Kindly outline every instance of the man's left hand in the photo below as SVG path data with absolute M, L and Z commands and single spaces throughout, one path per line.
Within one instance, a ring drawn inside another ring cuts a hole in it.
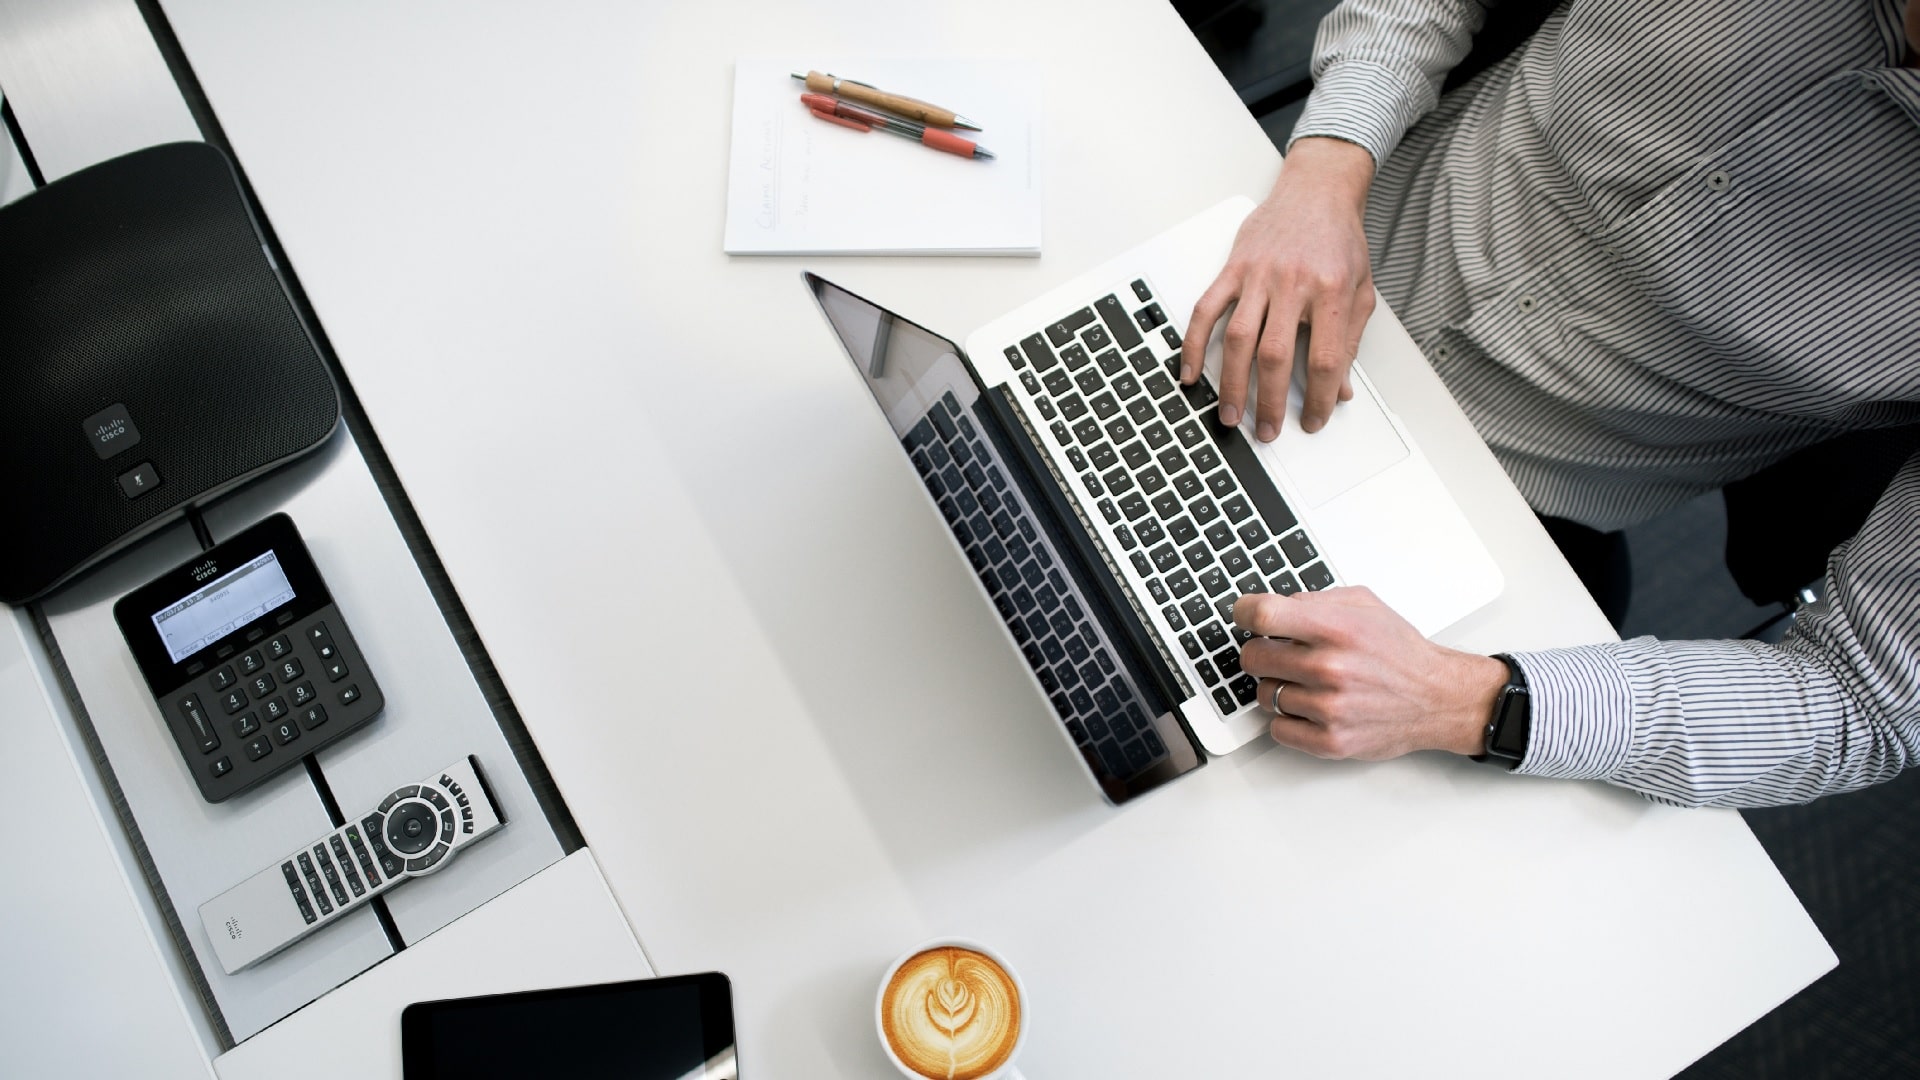
M 1255 701 L 1276 713 L 1269 730 L 1276 741 L 1320 757 L 1380 760 L 1427 748 L 1463 754 L 1480 754 L 1494 702 L 1509 675 L 1502 661 L 1433 644 L 1365 587 L 1344 587 L 1287 596 L 1266 593 L 1241 596 L 1234 607 L 1235 623 L 1257 635 L 1242 648 L 1242 668 L 1261 680 Z

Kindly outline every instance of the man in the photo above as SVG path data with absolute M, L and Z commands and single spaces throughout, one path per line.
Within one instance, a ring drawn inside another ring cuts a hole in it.
M 1272 194 L 1244 223 L 1226 268 L 1194 309 L 1183 365 L 1191 381 L 1213 325 L 1226 318 L 1221 419 L 1238 423 L 1254 368 L 1268 387 L 1285 387 L 1298 324 L 1310 327 L 1302 427 L 1313 432 L 1333 417 L 1377 283 L 1537 513 L 1606 531 L 1641 521 L 1842 431 L 1920 421 L 1920 0 L 1798 0 L 1755 6 L 1565 0 L 1526 43 L 1441 102 L 1437 90 L 1481 23 L 1485 6 L 1468 0 L 1349 0 L 1322 22 L 1314 59 L 1316 85 Z M 1378 759 L 1424 748 L 1481 754 L 1497 699 L 1513 675 L 1525 679 L 1531 706 L 1521 774 L 1607 780 L 1677 804 L 1755 805 L 1801 801 L 1887 779 L 1920 757 L 1920 454 L 1900 469 L 1858 535 L 1830 557 L 1823 605 L 1802 612 L 1783 643 L 1634 641 L 1489 658 L 1434 646 L 1362 588 L 1240 599 L 1235 617 L 1258 637 L 1243 649 L 1280 742 L 1321 756 Z M 1286 398 L 1276 391 L 1252 401 L 1259 438 L 1277 435 Z

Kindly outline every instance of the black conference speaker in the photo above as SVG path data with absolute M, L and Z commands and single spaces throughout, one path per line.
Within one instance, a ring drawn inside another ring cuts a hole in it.
M 176 143 L 144 149 L 68 175 L 0 209 L 0 508 L 0 600 L 15 604 L 39 597 L 90 565 L 174 519 L 179 513 L 320 446 L 337 426 L 341 411 L 336 387 L 270 262 L 226 156 L 206 143 Z

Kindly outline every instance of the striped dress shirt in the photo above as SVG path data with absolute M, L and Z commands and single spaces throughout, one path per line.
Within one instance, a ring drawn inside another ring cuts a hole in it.
M 1610 530 L 1636 523 L 1842 431 L 1920 421 L 1920 70 L 1901 66 L 1906 48 L 1899 0 L 1776 0 L 1768 5 L 1565 0 L 1527 43 L 1442 100 L 1444 74 L 1464 56 L 1488 6 L 1468 0 L 1348 0 L 1321 23 L 1314 56 L 1315 90 L 1292 136 L 1335 136 L 1367 148 L 1379 164 L 1366 218 L 1377 284 L 1535 510 Z M 1532 732 L 1523 774 L 1610 780 L 1669 803 L 1731 805 L 1791 803 L 1888 779 L 1920 756 L 1920 455 L 1898 473 L 1860 533 L 1830 557 L 1823 604 L 1801 612 L 1784 643 L 1638 641 L 1516 654 L 1532 692 Z

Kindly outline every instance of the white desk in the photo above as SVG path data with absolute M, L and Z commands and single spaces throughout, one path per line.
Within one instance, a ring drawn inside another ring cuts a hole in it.
M 870 2 L 812 5 L 442 3 L 329 5 L 171 0 L 165 8 L 433 539 L 626 914 L 663 972 L 719 968 L 734 976 L 747 1067 L 759 1076 L 883 1075 L 868 1016 L 874 980 L 892 954 L 937 932 L 992 940 L 1022 966 L 1035 1001 L 1030 1076 L 1385 1075 L 1665 1075 L 1826 971 L 1833 957 L 1734 814 L 1666 811 L 1604 787 L 1528 782 L 1434 755 L 1371 766 L 1320 763 L 1257 745 L 1123 811 L 1100 805 L 797 280 L 798 261 L 725 258 L 719 251 L 731 57 L 741 53 L 1015 52 L 1049 58 L 1046 255 L 1038 260 L 830 260 L 836 279 L 953 335 L 1230 193 L 1263 194 L 1279 159 L 1168 7 L 1153 0 L 936 7 Z M 1416 354 L 1369 364 L 1488 539 L 1510 580 L 1503 600 L 1446 636 L 1471 648 L 1593 641 L 1606 627 Z

